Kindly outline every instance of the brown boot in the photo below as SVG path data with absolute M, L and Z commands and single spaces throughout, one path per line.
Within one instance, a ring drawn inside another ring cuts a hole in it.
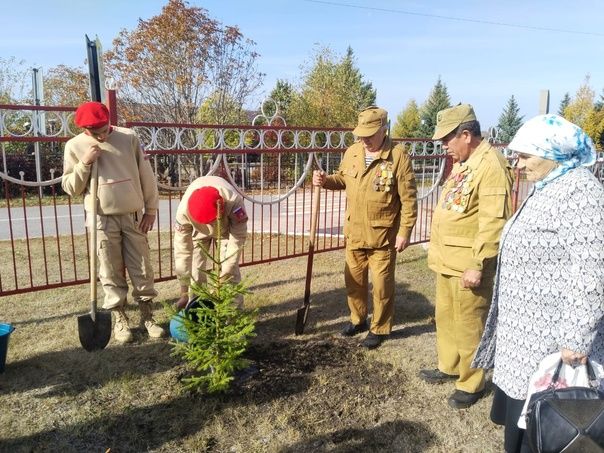
M 139 306 L 141 314 L 141 325 L 145 327 L 148 333 L 150 338 L 163 338 L 166 334 L 165 330 L 156 323 L 152 316 L 152 309 L 150 301 L 140 301 Z
M 133 336 L 128 323 L 128 318 L 123 308 L 119 307 L 112 310 L 115 316 L 114 333 L 115 340 L 121 344 L 128 343 L 133 341 Z

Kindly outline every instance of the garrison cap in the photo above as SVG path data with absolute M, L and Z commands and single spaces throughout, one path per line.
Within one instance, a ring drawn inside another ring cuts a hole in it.
M 353 134 L 358 137 L 369 137 L 375 134 L 383 126 L 387 125 L 387 111 L 376 106 L 370 106 L 360 112 L 358 116 L 358 123 L 356 127 L 353 131 Z
M 190 195 L 187 206 L 190 219 L 197 223 L 204 224 L 208 224 L 214 221 L 218 216 L 219 210 L 222 212 L 224 201 L 219 192 L 215 187 L 205 186 L 195 190 L 191 195 Z
M 432 139 L 436 140 L 440 140 L 453 131 L 461 124 L 467 122 L 476 120 L 476 117 L 473 108 L 470 104 L 459 104 L 459 105 L 439 111 L 437 115 L 437 124 Z
M 109 110 L 105 105 L 99 102 L 85 102 L 78 107 L 75 113 L 74 121 L 77 126 L 83 128 L 91 128 L 93 129 L 101 127 L 109 123 Z

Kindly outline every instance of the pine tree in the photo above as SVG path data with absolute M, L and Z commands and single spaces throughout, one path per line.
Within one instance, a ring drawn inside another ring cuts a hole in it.
M 433 88 L 428 99 L 421 109 L 420 119 L 421 123 L 419 129 L 419 136 L 423 138 L 432 136 L 436 125 L 436 121 L 437 113 L 441 110 L 451 107 L 450 98 L 446 86 L 439 77 L 437 82 Z
M 558 113 L 560 116 L 564 116 L 564 114 L 566 107 L 570 104 L 571 100 L 570 93 L 566 92 L 563 97 L 561 101 L 559 106 Z
M 509 143 L 523 123 L 524 116 L 519 116 L 520 109 L 513 94 L 509 99 L 499 119 L 498 126 L 499 131 L 498 140 L 501 143 Z
M 376 91 L 373 87 L 371 82 L 367 82 L 363 80 L 363 76 L 355 64 L 355 59 L 353 49 L 349 46 L 344 57 L 337 67 L 336 76 L 341 77 L 344 88 L 350 90 L 350 101 L 358 112 L 367 107 L 375 104 L 376 100 Z
M 419 136 L 420 116 L 418 105 L 414 99 L 411 99 L 407 104 L 405 108 L 397 117 L 396 122 L 393 128 L 392 135 L 393 137 L 402 138 L 413 138 Z

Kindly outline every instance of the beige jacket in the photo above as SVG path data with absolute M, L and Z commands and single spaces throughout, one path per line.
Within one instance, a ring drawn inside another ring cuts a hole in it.
M 512 195 L 513 173 L 509 164 L 502 154 L 486 141 L 482 141 L 464 164 L 456 163 L 443 187 L 441 195 L 433 215 L 428 258 L 428 265 L 434 271 L 446 275 L 461 276 L 466 269 L 493 272 L 503 226 L 512 214 Z
M 248 218 L 244 205 L 244 200 L 234 187 L 221 177 L 213 176 L 203 176 L 192 182 L 184 193 L 177 210 L 174 228 L 175 232 L 174 237 L 175 272 L 181 283 L 187 285 L 190 280 L 193 253 L 194 249 L 194 240 L 201 240 L 210 238 L 217 239 L 216 222 L 209 224 L 199 224 L 190 219 L 188 212 L 188 201 L 192 193 L 199 188 L 209 186 L 216 188 L 224 201 L 224 212 L 221 221 L 221 239 L 228 239 L 228 255 L 238 253 L 245 243 L 247 235 L 247 222 Z
M 64 153 L 64 166 L 62 180 L 62 188 L 69 195 L 76 196 L 86 192 L 84 202 L 86 211 L 91 211 L 92 198 L 89 192 L 89 182 L 91 174 L 92 165 L 86 165 L 81 161 L 81 157 L 92 145 L 98 145 L 103 151 L 97 160 L 98 170 L 98 215 L 115 215 L 135 213 L 143 210 L 148 214 L 156 214 L 158 207 L 159 199 L 156 179 L 150 164 L 145 158 L 137 135 L 130 129 L 113 126 L 110 134 L 105 142 L 101 143 L 83 133 L 72 138 L 66 143 Z
M 364 149 L 362 143 L 355 143 L 346 150 L 338 171 L 334 174 L 327 177 L 324 188 L 335 190 L 346 189 L 347 202 L 344 231 L 347 249 L 375 249 L 389 246 L 394 247 L 397 235 L 409 239 L 417 217 L 416 184 L 410 158 L 402 146 L 393 144 L 387 137 L 378 156 L 366 169 Z

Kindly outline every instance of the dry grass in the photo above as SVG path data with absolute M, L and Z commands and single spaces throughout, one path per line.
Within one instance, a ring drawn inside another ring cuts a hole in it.
M 18 239 L 14 241 L 0 241 L 0 291 L 11 292 L 17 290 L 33 288 L 44 288 L 50 285 L 66 285 L 88 281 L 88 241 L 85 235 L 49 236 L 43 238 Z M 308 239 L 303 235 L 254 234 L 243 249 L 243 261 L 247 267 L 250 263 L 305 253 Z M 173 274 L 172 236 L 170 232 L 153 230 L 149 236 L 150 254 L 156 277 L 170 278 Z M 343 243 L 342 239 L 335 236 L 323 236 L 317 242 L 317 249 L 334 248 Z M 300 268 L 303 273 L 306 268 Z
M 11 335 L 7 367 L 0 377 L 0 451 L 20 452 L 67 451 L 123 452 L 127 451 L 190 452 L 206 451 L 233 452 L 385 451 L 390 452 L 500 452 L 503 432 L 489 421 L 490 396 L 464 412 L 449 409 L 445 400 L 452 391 L 452 385 L 429 386 L 415 377 L 419 368 L 435 366 L 435 334 L 432 322 L 434 277 L 426 266 L 424 250 L 417 245 L 398 257 L 396 324 L 392 338 L 375 351 L 366 352 L 357 346 L 360 338 L 342 339 L 336 334 L 347 320 L 342 270 L 343 251 L 315 255 L 312 304 L 305 336 L 293 336 L 294 315 L 304 295 L 305 257 L 243 268 L 244 275 L 249 279 L 253 294 L 247 297 L 245 305 L 261 309 L 252 351 L 260 373 L 238 384 L 232 392 L 218 396 L 183 394 L 179 381 L 188 371 L 171 353 L 168 340 L 151 341 L 137 329 L 135 344 L 120 347 L 112 340 L 106 350 L 89 354 L 79 346 L 75 316 L 86 312 L 89 303 L 87 286 L 76 286 L 0 299 L 1 321 L 13 323 L 18 329 Z M 158 284 L 159 294 L 155 318 L 168 323 L 159 301 L 172 301 L 178 295 L 175 281 Z M 139 314 L 133 306 L 129 310 L 136 323 Z

